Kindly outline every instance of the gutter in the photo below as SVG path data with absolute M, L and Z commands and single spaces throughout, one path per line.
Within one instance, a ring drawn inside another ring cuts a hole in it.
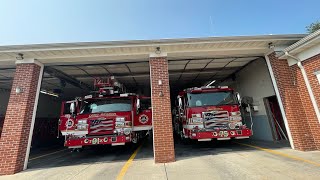
M 284 51 L 285 55 L 286 56 L 291 58 L 297 61 L 297 64 L 300 69 L 304 79 L 309 95 L 314 109 L 318 120 L 320 124 L 320 113 L 319 108 L 317 104 L 316 100 L 311 87 L 310 82 L 307 76 L 307 74 L 305 70 L 303 65 L 302 64 L 300 59 L 296 57 L 289 54 L 288 51 Z M 320 30 L 318 31 L 319 33 L 320 35 Z
M 320 30 L 315 31 L 314 33 L 312 33 L 309 35 L 303 38 L 297 42 L 288 47 L 283 50 L 284 53 L 291 51 L 299 47 L 304 44 L 320 35 Z
M 238 36 L 216 37 L 211 37 L 189 38 L 161 39 L 147 40 L 139 40 L 117 41 L 91 42 L 84 42 L 62 43 L 34 44 L 18 45 L 14 45 L 0 46 L 0 53 L 11 53 L 40 51 L 59 50 L 89 49 L 90 48 L 107 48 L 130 47 L 140 47 L 149 46 L 153 47 L 160 46 L 166 46 L 184 44 L 199 44 L 212 43 L 235 42 L 259 42 L 286 41 L 297 41 L 306 36 L 305 34 L 288 34 L 284 35 L 269 35 L 247 36 Z

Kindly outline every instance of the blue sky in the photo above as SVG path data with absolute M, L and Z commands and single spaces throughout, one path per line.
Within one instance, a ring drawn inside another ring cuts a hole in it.
M 305 33 L 305 26 L 317 20 L 320 20 L 320 15 L 319 10 L 320 4 L 319 0 L 208 0 L 87 0 L 1 0 L 0 7 L 0 45 L 44 43 L 101 41 L 118 40 L 148 39 L 171 38 L 217 36 L 252 35 Z

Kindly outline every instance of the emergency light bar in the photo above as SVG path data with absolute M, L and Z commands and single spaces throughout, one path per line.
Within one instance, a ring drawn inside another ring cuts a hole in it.
M 201 86 L 203 87 L 198 87 L 188 88 L 185 90 L 190 91 L 197 91 L 198 90 L 199 91 L 207 89 L 217 88 L 222 89 L 226 89 L 230 87 L 226 86 L 217 86 L 219 87 L 213 86 Z
M 120 97 L 128 97 L 130 95 L 137 95 L 134 93 L 126 93 L 124 94 L 120 94 Z

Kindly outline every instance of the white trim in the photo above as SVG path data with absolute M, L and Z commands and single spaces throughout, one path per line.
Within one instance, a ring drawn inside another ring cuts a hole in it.
M 203 124 L 199 124 L 195 125 L 183 125 L 183 128 L 190 130 L 194 129 L 196 127 L 196 125 L 199 129 L 204 128 Z
M 35 99 L 33 110 L 32 118 L 31 123 L 29 134 L 28 140 L 27 149 L 25 157 L 24 165 L 23 170 L 27 169 L 27 167 L 29 156 L 31 145 L 32 138 L 34 127 L 35 122 L 36 114 L 38 103 L 40 91 L 42 80 L 43 75 L 44 65 L 37 61 L 36 62 L 33 58 L 33 63 L 39 65 L 40 67 L 40 69 L 38 81 L 36 94 Z
M 151 77 L 152 72 L 150 62 L 150 57 L 149 60 L 149 66 L 150 78 L 150 82 L 151 98 L 151 102 L 152 112 L 151 110 L 152 114 L 152 132 L 153 136 L 152 134 L 153 142 L 152 140 L 153 144 L 153 155 L 155 161 L 155 146 L 154 131 L 154 120 L 153 116 L 154 117 L 153 102 L 153 96 L 152 83 L 153 85 L 152 80 L 152 75 Z
M 235 139 L 246 139 L 250 137 L 248 136 L 238 136 L 240 137 L 235 137 Z
M 226 138 L 217 138 L 217 140 L 230 140 L 232 138 L 228 137 Z
M 150 130 L 153 128 L 151 124 L 150 126 L 143 126 L 137 127 L 133 127 L 132 131 L 137 131 Z
M 75 135 L 77 136 L 82 135 L 87 135 L 88 133 L 88 131 L 73 131 L 70 130 L 66 131 L 61 131 L 61 132 L 63 136 L 70 135 Z
M 301 60 L 302 61 L 306 60 L 310 58 L 319 54 L 320 54 L 320 43 L 316 45 L 306 49 L 301 52 L 296 54 L 295 56 Z M 292 58 L 284 56 L 282 57 L 287 58 L 289 66 L 291 66 L 297 64 L 297 61 Z
M 301 60 L 299 58 L 292 55 L 288 52 L 285 52 L 285 56 L 288 57 L 289 57 L 297 61 L 297 65 L 300 69 L 306 86 L 312 103 L 315 112 L 318 120 L 320 124 L 320 113 L 319 108 L 314 95 L 313 92 L 311 85 L 306 72 L 303 65 L 302 64 Z
M 124 145 L 126 144 L 124 143 L 112 143 L 111 145 L 113 146 Z
M 302 68 L 300 68 L 303 76 L 304 78 L 305 83 L 310 97 L 311 101 L 313 105 L 314 110 L 316 114 L 319 124 L 320 122 L 320 115 L 319 108 L 314 95 L 312 88 L 310 84 L 310 82 L 307 76 L 307 74 L 303 66 L 301 65 Z
M 316 71 L 315 73 L 314 71 L 314 74 L 316 77 L 319 83 L 320 86 L 320 71 Z
M 305 34 L 285 34 L 283 35 L 270 35 L 248 36 L 240 36 L 218 37 L 191 38 L 167 39 L 141 40 L 119 41 L 94 42 L 86 42 L 64 43 L 38 44 L 20 45 L 0 46 L 0 53 L 13 53 L 24 52 L 33 51 L 31 52 L 38 51 L 46 51 L 67 50 L 90 49 L 126 47 L 133 47 L 142 46 L 140 47 L 150 46 L 154 47 L 167 45 L 184 44 L 212 43 L 233 42 L 255 42 L 253 41 L 262 42 L 268 42 L 285 40 L 286 41 L 297 41 L 306 36 Z
M 285 112 L 284 106 L 281 98 L 278 86 L 273 72 L 269 57 L 267 56 L 271 54 L 271 53 L 265 55 L 265 59 L 267 64 L 270 75 L 273 85 L 278 102 L 280 109 L 284 122 L 287 132 L 289 141 L 292 149 L 295 149 L 291 132 L 289 127 L 287 118 Z
M 211 141 L 213 139 L 210 138 L 206 138 L 208 139 L 198 139 L 198 141 Z
M 283 50 L 285 52 L 290 52 L 300 48 L 306 45 L 307 44 L 311 43 L 314 39 L 315 38 L 319 38 L 320 36 L 320 30 L 318 30 L 313 33 L 312 33 L 307 36 L 306 36 L 300 40 L 288 47 Z
M 165 52 L 161 52 L 160 54 L 154 53 L 150 53 L 149 56 L 150 58 L 159 57 L 167 57 L 167 53 Z
M 29 59 L 17 60 L 16 60 L 15 64 L 36 64 L 41 67 L 42 66 L 44 65 L 42 63 L 38 61 L 33 58 L 27 58 Z

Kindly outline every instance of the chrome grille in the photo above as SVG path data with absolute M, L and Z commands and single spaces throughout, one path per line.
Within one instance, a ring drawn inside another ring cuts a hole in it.
M 110 133 L 110 130 L 112 134 L 114 127 L 114 120 L 110 119 L 106 119 L 102 120 L 101 119 L 98 119 L 94 120 L 90 120 L 90 133 Z
M 203 112 L 204 127 L 208 129 L 221 128 L 226 128 L 228 127 L 229 119 L 229 112 L 227 111 L 212 111 L 208 112 Z

